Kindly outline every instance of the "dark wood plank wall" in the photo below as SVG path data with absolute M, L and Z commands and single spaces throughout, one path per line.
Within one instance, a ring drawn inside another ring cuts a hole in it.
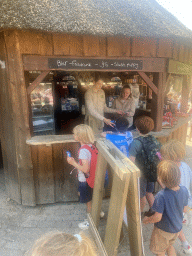
M 123 37 L 104 37 L 85 35 L 77 35 L 42 33 L 38 32 L 18 31 L 21 53 L 22 54 L 49 55 L 49 56 L 56 55 L 64 56 L 95 57 L 161 57 L 172 58 L 172 59 L 190 64 L 192 64 L 192 47 L 187 46 L 187 44 L 175 41 L 177 40 L 162 38 L 164 39 L 146 38 L 132 38 L 134 39 Z
M 35 205 L 35 194 L 33 178 L 33 168 L 31 160 L 30 148 L 26 143 L 26 139 L 30 137 L 29 123 L 28 102 L 23 68 L 18 33 L 17 31 L 10 31 L 4 31 L 4 36 L 7 53 L 7 68 L 8 86 L 7 95 L 11 108 L 7 108 L 7 114 L 13 123 L 13 128 L 11 136 L 11 144 L 13 148 L 13 156 L 16 156 L 16 164 L 13 169 L 8 169 L 9 173 L 14 172 L 15 180 L 13 180 L 19 187 L 21 195 L 21 201 L 23 205 Z M 8 157 L 11 158 L 12 154 L 8 154 Z M 13 194 L 11 198 L 15 196 Z
M 5 69 L 1 68 L 0 69 L 1 84 L 0 89 L 0 137 L 2 149 L 3 161 L 4 167 L 5 183 L 7 192 L 7 196 L 19 203 L 21 203 L 21 197 L 19 185 L 19 179 L 17 171 L 17 164 L 15 148 L 14 133 L 13 110 L 12 112 L 13 106 L 10 100 L 10 89 L 8 85 L 8 76 L 7 78 L 8 66 L 6 56 L 6 51 L 4 35 L 2 31 L 0 34 L 0 60 L 5 62 Z
M 70 201 L 78 201 L 78 196 L 77 194 L 78 186 L 77 177 L 76 179 L 77 170 L 74 170 L 71 175 L 70 173 L 73 167 L 66 162 L 66 151 L 70 151 L 73 157 L 77 160 L 77 154 L 79 147 L 79 143 L 62 143 L 60 144 L 31 146 L 32 158 L 34 170 L 34 178 L 36 198 L 36 204 L 44 204 L 57 202 Z M 63 150 L 65 151 L 63 154 Z

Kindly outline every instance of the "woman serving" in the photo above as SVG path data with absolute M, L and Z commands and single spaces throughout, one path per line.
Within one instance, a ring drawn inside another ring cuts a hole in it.
M 124 118 L 125 116 L 129 123 L 129 127 L 131 127 L 133 124 L 133 117 L 135 113 L 135 102 L 133 98 L 132 97 L 131 90 L 129 85 L 125 84 L 123 87 L 121 94 L 117 99 L 115 99 L 113 103 L 112 108 L 123 112 L 124 114 Z
M 109 108 L 106 106 L 105 95 L 104 91 L 101 89 L 103 84 L 103 80 L 100 78 L 96 78 L 98 79 L 95 79 L 94 85 L 92 88 L 88 89 L 86 93 L 85 94 L 85 106 L 86 112 L 85 119 L 85 123 L 89 125 L 93 129 L 94 133 L 99 133 L 103 131 L 104 122 L 108 125 L 113 127 L 114 125 L 111 121 L 111 120 L 104 117 L 104 112 L 111 113 L 115 113 L 122 114 L 122 112 L 121 111 L 117 109 L 113 109 Z

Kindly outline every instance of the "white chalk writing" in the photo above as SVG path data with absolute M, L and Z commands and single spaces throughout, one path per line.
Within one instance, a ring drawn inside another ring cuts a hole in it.
M 74 60 L 70 63 L 68 63 L 72 66 L 79 67 L 91 67 L 91 63 L 89 63 L 77 62 L 77 60 Z
M 2 69 L 5 69 L 5 61 L 1 61 L 0 59 L 0 64 Z
M 76 69 L 83 69 L 92 70 L 96 69 L 111 70 L 138 70 L 142 70 L 143 66 L 143 61 L 141 60 L 133 60 L 129 59 L 125 60 L 119 59 L 79 59 L 62 58 L 58 59 L 52 58 L 48 60 L 49 62 L 49 68 L 62 69 L 67 69 L 71 70 Z
M 65 61 L 57 60 L 57 63 L 58 67 L 64 66 L 65 68 L 66 66 L 68 61 Z

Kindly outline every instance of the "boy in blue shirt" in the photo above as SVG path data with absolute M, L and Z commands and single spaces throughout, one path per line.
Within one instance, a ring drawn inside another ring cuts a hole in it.
M 106 129 L 107 131 L 102 133 L 101 135 L 112 142 L 116 147 L 128 157 L 129 155 L 129 148 L 133 140 L 133 137 L 131 132 L 129 131 L 127 131 L 129 123 L 126 118 L 122 117 L 118 117 L 114 122 L 114 127 L 110 127 Z
M 146 217 L 142 220 L 144 224 L 155 223 L 153 231 L 151 236 L 150 249 L 153 253 L 159 256 L 165 256 L 166 251 L 168 256 L 176 256 L 175 250 L 173 245 L 179 234 L 182 228 L 183 213 L 187 210 L 188 199 L 189 195 L 187 189 L 183 186 L 179 186 L 181 177 L 181 174 L 178 166 L 172 161 L 168 160 L 163 160 L 158 166 L 158 177 L 161 182 L 165 185 L 165 189 L 164 189 L 157 193 L 152 209 L 155 213 L 150 217 Z

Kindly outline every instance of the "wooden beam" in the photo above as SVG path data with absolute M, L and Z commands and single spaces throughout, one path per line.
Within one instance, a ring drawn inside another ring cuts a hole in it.
M 29 119 L 27 92 L 25 82 L 24 74 L 23 65 L 19 42 L 18 35 L 18 31 L 14 30 L 7 30 L 4 32 L 5 38 L 5 42 L 7 53 L 7 58 L 8 70 L 7 74 L 9 83 L 8 84 L 9 103 L 11 106 L 11 111 L 12 112 L 8 113 L 13 121 L 13 132 L 11 135 L 12 145 L 14 148 L 14 153 L 16 160 L 17 166 L 13 169 L 9 169 L 8 172 L 15 172 L 18 177 L 19 181 L 14 183 L 19 187 L 21 195 L 21 201 L 23 205 L 29 205 L 33 206 L 36 204 L 35 197 L 35 193 L 33 175 L 33 168 L 32 164 L 30 148 L 26 143 L 26 140 L 30 138 Z
M 108 254 L 109 255 L 113 256 L 117 255 L 117 253 L 119 242 L 121 231 L 123 219 L 123 216 L 125 208 L 127 198 L 129 182 L 130 178 L 130 174 L 128 171 L 125 177 L 124 175 L 124 180 L 121 180 L 116 173 L 114 173 L 113 178 L 113 182 L 110 201 L 107 222 L 105 235 L 104 242 L 105 247 Z
M 90 213 L 88 213 L 88 218 L 90 226 L 92 233 L 93 236 L 98 248 L 98 252 L 100 256 L 108 256 L 107 252 L 106 251 L 103 243 L 100 236 L 98 231 L 92 218 Z
M 138 71 L 138 73 L 141 77 L 147 84 L 152 90 L 156 95 L 158 93 L 158 89 L 157 88 L 147 75 L 142 71 Z
M 43 71 L 30 85 L 27 89 L 27 93 L 30 94 L 43 80 L 49 73 L 49 71 Z
M 129 187 L 127 197 L 126 209 L 127 213 L 128 221 L 128 231 L 131 254 L 132 255 L 142 256 L 142 238 L 142 229 L 140 213 L 139 198 L 139 187 L 138 183 L 139 173 L 137 172 L 133 172 L 130 178 Z
M 8 65 L 6 55 L 6 49 L 4 37 L 4 32 L 0 32 L 0 57 L 1 61 L 5 63 L 4 69 L 0 64 L 0 75 L 1 79 L 0 94 L 0 137 L 2 150 L 3 162 L 3 169 L 5 178 L 5 182 L 6 190 L 7 197 L 12 199 L 21 205 L 21 192 L 19 186 L 19 179 L 17 171 L 17 161 L 15 149 L 14 123 L 13 117 L 12 104 L 10 97 L 11 91 L 9 85 L 9 76 Z
M 92 202 L 92 206 L 91 215 L 95 224 L 96 227 L 98 227 L 100 216 L 101 207 L 102 201 L 103 196 L 104 188 L 105 175 L 107 166 L 107 162 L 100 151 L 99 150 L 98 157 L 96 171 L 94 187 L 93 194 Z
M 32 112 L 32 106 L 31 95 L 29 94 L 27 95 L 28 101 L 29 117 L 29 123 L 30 131 L 30 135 L 33 136 L 33 127 Z M 29 72 L 25 72 L 25 80 L 26 88 L 28 88 L 30 83 L 29 82 Z
M 182 90 L 181 105 L 181 112 L 187 113 L 188 107 L 188 101 L 190 89 L 190 81 L 191 76 L 189 77 L 186 75 L 183 76 Z
M 164 92 L 163 88 L 166 83 L 166 73 L 155 73 L 153 79 L 154 84 L 156 84 L 158 89 L 158 93 L 157 94 L 153 93 L 152 100 L 152 107 L 151 116 L 154 121 L 154 126 L 155 124 L 154 131 L 161 131 L 162 127 L 163 115 L 164 97 Z
M 117 160 L 116 159 L 114 154 L 113 156 L 113 152 L 115 148 L 115 154 L 119 154 L 118 152 L 119 150 L 111 143 L 110 145 L 106 139 L 102 140 L 103 139 L 99 140 L 98 139 L 97 146 L 98 150 L 100 151 L 102 155 L 106 160 L 111 167 L 114 172 L 116 172 L 119 177 L 123 180 L 123 176 L 124 176 L 126 172 L 126 168 L 124 166 L 121 161 Z M 125 154 L 123 158 L 126 158 Z M 108 153 L 110 152 L 111 154 Z

